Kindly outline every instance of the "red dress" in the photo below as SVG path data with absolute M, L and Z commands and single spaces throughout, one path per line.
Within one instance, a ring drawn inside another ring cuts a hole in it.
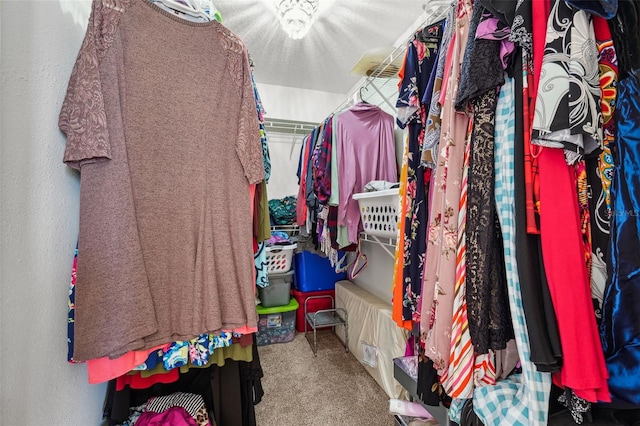
M 564 358 L 563 366 L 560 372 L 553 375 L 554 384 L 571 388 L 577 396 L 592 402 L 600 401 L 609 403 L 610 399 L 607 383 L 608 376 L 592 304 L 589 280 L 583 253 L 583 247 L 574 166 L 568 166 L 562 149 L 550 148 L 543 148 L 539 156 L 541 215 L 541 239 L 544 265 L 556 314 Z

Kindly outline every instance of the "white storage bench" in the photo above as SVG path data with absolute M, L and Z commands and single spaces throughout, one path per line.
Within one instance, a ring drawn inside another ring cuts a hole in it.
M 407 399 L 408 393 L 394 378 L 394 358 L 404 356 L 408 333 L 396 325 L 392 318 L 392 306 L 349 281 L 345 280 L 337 282 L 335 286 L 336 308 L 341 308 L 346 310 L 348 317 L 348 349 L 357 358 L 390 398 Z M 336 329 L 336 333 L 344 342 L 343 330 L 341 326 Z

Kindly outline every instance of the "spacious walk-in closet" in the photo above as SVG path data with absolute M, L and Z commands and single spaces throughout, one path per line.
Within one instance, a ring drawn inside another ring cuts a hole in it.
M 0 0 L 0 345 L 0 425 L 193 426 L 495 426 L 640 425 L 640 0 Z

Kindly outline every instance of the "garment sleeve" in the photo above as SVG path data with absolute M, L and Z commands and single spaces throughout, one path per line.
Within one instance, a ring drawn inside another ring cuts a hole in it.
M 301 178 L 303 170 L 303 160 L 305 148 L 309 135 L 306 135 L 303 139 L 300 150 L 298 163 L 296 175 L 298 179 L 298 185 L 302 184 L 301 183 Z
M 338 206 L 340 200 L 339 195 L 340 190 L 339 187 L 339 180 L 338 173 L 339 167 L 337 134 L 338 130 L 338 115 L 334 115 L 332 125 L 332 138 L 331 145 L 332 143 L 331 154 L 331 162 L 332 166 L 331 171 L 331 194 L 329 200 L 329 205 L 334 206 Z
M 356 157 L 352 151 L 352 145 L 348 134 L 345 130 L 344 120 L 338 125 L 338 174 L 340 182 L 340 187 L 338 211 L 338 226 L 347 226 L 348 206 L 350 203 L 356 180 L 356 166 L 353 162 Z
M 381 153 L 379 160 L 378 170 L 375 171 L 378 180 L 382 180 L 390 182 L 398 182 L 398 176 L 394 132 L 394 120 L 392 116 L 386 113 L 381 115 L 380 148 Z
M 67 138 L 66 147 L 63 160 L 69 166 L 79 170 L 83 164 L 99 161 L 111 158 L 111 153 L 99 66 L 101 57 L 106 50 L 105 43 L 101 41 L 105 21 L 113 21 L 113 14 L 104 12 L 98 2 L 94 2 L 85 37 L 81 47 L 72 72 L 59 117 L 59 127 Z
M 246 177 L 251 184 L 256 184 L 265 179 L 265 172 L 263 160 L 263 153 L 258 118 L 256 112 L 257 107 L 251 77 L 251 73 L 248 56 L 245 50 L 243 57 L 243 68 L 242 66 L 243 77 L 238 130 L 236 148 L 236 152 L 242 165 Z
M 417 54 L 415 46 L 413 42 L 409 43 L 402 67 L 403 72 L 401 81 L 399 84 L 399 95 L 396 103 L 397 111 L 397 123 L 399 127 L 404 129 L 409 122 L 414 118 L 419 109 L 419 96 L 417 82 Z

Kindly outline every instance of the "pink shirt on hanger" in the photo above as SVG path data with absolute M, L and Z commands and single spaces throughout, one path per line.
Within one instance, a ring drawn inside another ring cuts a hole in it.
M 340 200 L 338 208 L 338 225 L 347 226 L 349 241 L 355 244 L 358 240 L 358 234 L 361 229 L 359 208 L 357 200 L 352 200 L 352 195 L 363 191 L 366 184 L 373 180 L 382 180 L 396 183 L 398 179 L 395 151 L 394 132 L 394 118 L 375 105 L 364 103 L 358 103 L 346 111 L 340 114 L 337 127 L 338 163 L 338 171 L 340 190 Z

